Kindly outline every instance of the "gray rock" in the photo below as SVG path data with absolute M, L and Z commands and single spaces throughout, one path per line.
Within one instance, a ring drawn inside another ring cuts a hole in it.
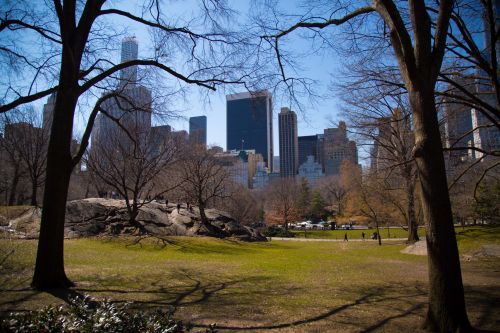
M 145 233 L 160 236 L 208 236 L 220 238 L 232 237 L 246 241 L 266 241 L 267 239 L 256 230 L 242 225 L 227 213 L 213 209 L 207 209 L 206 213 L 209 223 L 205 226 L 201 221 L 199 211 L 195 206 L 190 212 L 183 208 L 177 213 L 177 203 L 171 203 L 167 206 L 160 202 L 151 202 L 142 206 L 136 220 L 139 225 L 132 225 L 129 220 L 124 200 L 91 198 L 87 199 L 71 201 L 66 204 L 65 238 L 74 238 L 107 235 L 134 234 Z M 41 214 L 41 209 L 34 208 L 27 211 L 20 216 L 9 221 L 1 221 L 2 224 L 6 224 L 21 236 L 32 238 L 38 237 Z
M 226 213 L 215 209 L 207 209 L 206 214 L 209 223 L 205 226 L 201 221 L 199 210 L 195 207 L 190 211 L 186 210 L 185 206 L 177 212 L 177 203 L 171 203 L 167 206 L 161 202 L 151 202 L 142 206 L 136 220 L 140 223 L 141 232 L 161 236 L 177 235 L 182 236 L 208 236 L 220 238 L 233 237 L 246 241 L 266 241 L 267 239 L 256 230 L 242 225 Z M 124 201 L 107 199 L 86 199 L 68 202 L 65 228 L 67 237 L 82 237 L 95 236 L 103 234 L 115 235 L 120 234 L 133 234 L 138 232 L 137 227 L 130 224 Z

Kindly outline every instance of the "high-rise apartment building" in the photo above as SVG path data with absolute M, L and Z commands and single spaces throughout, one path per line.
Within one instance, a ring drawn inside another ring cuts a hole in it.
M 266 164 L 270 170 L 272 170 L 273 160 L 273 145 L 272 122 L 272 95 L 267 91 L 261 91 L 257 92 L 251 92 L 239 93 L 226 96 L 227 126 L 227 150 L 243 150 L 254 149 L 256 153 L 262 155 Z
M 189 117 L 189 139 L 192 144 L 202 145 L 206 146 L 207 142 L 207 116 L 198 116 L 194 117 Z
M 280 173 L 281 177 L 295 177 L 298 170 L 298 144 L 297 121 L 296 113 L 283 106 L 278 116 L 279 130 L 279 145 L 280 167 Z
M 355 165 L 358 165 L 358 160 L 357 147 L 355 142 L 348 139 L 347 136 L 347 130 L 345 122 L 341 121 L 338 128 L 330 128 L 324 130 L 324 138 L 323 147 L 324 159 L 323 163 L 326 176 L 334 175 L 338 175 L 340 172 L 341 163 L 345 160 L 349 161 Z

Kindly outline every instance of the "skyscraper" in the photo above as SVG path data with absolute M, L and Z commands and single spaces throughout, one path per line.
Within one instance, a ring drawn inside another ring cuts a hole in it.
M 262 91 L 258 92 L 248 92 L 229 95 L 226 96 L 227 126 L 227 150 L 242 150 L 255 149 L 256 153 L 262 155 L 269 169 L 272 170 L 273 160 L 272 110 L 272 95 L 267 91 Z
M 323 134 L 315 134 L 317 135 L 299 136 L 298 138 L 298 142 L 299 166 L 308 161 L 308 156 L 313 156 L 315 162 L 322 163 L 322 148 L 323 150 L 322 144 Z
M 104 143 L 110 140 L 111 136 L 119 136 L 119 141 L 123 142 L 130 139 L 115 121 L 120 121 L 121 126 L 127 128 L 129 132 L 139 137 L 135 138 L 141 140 L 149 135 L 151 127 L 152 96 L 150 90 L 137 82 L 137 66 L 131 66 L 121 71 L 120 80 L 117 87 L 112 93 L 118 96 L 107 99 L 102 105 L 102 108 L 107 114 L 100 113 L 96 119 L 94 129 L 92 135 L 92 145 L 99 143 Z M 121 63 L 138 58 L 138 44 L 135 37 L 127 37 L 122 40 Z
M 278 115 L 279 129 L 279 139 L 280 173 L 281 177 L 295 177 L 298 170 L 298 148 L 297 117 L 294 111 L 290 111 L 288 107 L 283 107 Z
M 500 150 L 500 131 L 484 113 L 474 107 L 471 112 L 473 128 L 476 128 L 473 134 L 473 146 L 485 151 L 496 151 Z M 491 38 L 497 34 L 491 34 L 490 30 L 493 24 L 496 32 L 500 27 L 500 0 L 493 0 L 492 5 L 493 23 L 488 18 L 490 14 L 485 10 L 483 15 L 484 33 L 484 48 L 483 52 L 484 56 L 488 62 L 492 62 L 492 50 L 496 49 L 496 62 L 500 62 L 500 41 L 496 37 L 495 46 L 491 45 Z M 482 101 L 497 109 L 498 105 L 495 91 L 490 78 L 488 78 L 488 74 L 482 69 L 478 69 L 476 84 L 476 92 L 480 97 Z M 483 153 L 478 151 L 474 151 L 475 158 L 483 158 Z
M 191 143 L 206 146 L 207 142 L 207 116 L 197 116 L 195 117 L 189 117 L 189 139 Z
M 54 110 L 55 107 L 56 93 L 52 93 L 49 97 L 46 104 L 44 104 L 43 109 L 43 124 L 42 126 L 49 134 L 52 123 Z
M 122 40 L 121 55 L 121 62 L 123 63 L 129 61 L 138 59 L 138 43 L 135 37 L 127 37 Z M 125 85 L 134 84 L 137 82 L 137 66 L 133 66 L 122 69 L 120 74 L 121 84 Z
M 323 141 L 324 165 L 325 173 L 327 176 L 332 175 L 338 175 L 340 172 L 340 168 L 343 161 L 346 160 L 356 165 L 358 164 L 358 157 L 356 143 L 347 139 L 347 131 L 345 122 L 341 121 L 338 128 L 330 128 L 324 130 L 324 143 Z

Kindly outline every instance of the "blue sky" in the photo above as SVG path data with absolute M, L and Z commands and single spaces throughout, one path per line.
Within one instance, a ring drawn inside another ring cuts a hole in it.
M 181 119 L 173 119 L 167 123 L 177 130 L 188 130 L 188 117 L 202 115 L 207 116 L 207 143 L 221 146 L 226 149 L 226 108 L 225 95 L 219 92 L 212 92 L 210 96 L 210 103 L 203 102 L 195 94 L 191 95 L 184 101 L 179 100 L 176 109 L 183 110 Z M 325 98 L 316 99 L 314 106 L 304 101 L 304 112 L 298 112 L 298 127 L 299 135 L 309 135 L 322 133 L 324 128 L 331 127 L 331 121 L 337 121 L 338 100 L 334 98 Z M 301 63 L 302 73 L 311 78 L 321 83 L 316 86 L 315 94 L 326 95 L 328 83 L 331 79 L 330 72 L 335 72 L 339 65 L 336 58 L 325 55 L 309 56 L 306 63 Z M 147 54 L 151 45 L 148 30 L 143 26 L 132 24 L 129 20 L 116 19 L 116 25 L 127 29 L 127 34 L 136 36 L 139 42 L 139 57 Z M 274 151 L 279 153 L 278 144 L 278 136 L 277 115 L 282 105 L 280 96 L 273 96 L 273 133 Z M 172 7 L 168 7 L 180 15 L 188 15 L 195 9 L 194 5 L 196 1 L 180 1 L 166 2 Z M 249 1 L 230 1 L 230 5 L 238 11 L 242 17 L 245 17 L 249 7 Z M 77 131 L 81 131 L 85 121 L 84 117 L 79 117 L 76 121 Z M 118 49 L 115 54 L 110 57 L 119 62 L 120 53 Z M 305 45 L 296 44 L 297 47 L 305 47 Z

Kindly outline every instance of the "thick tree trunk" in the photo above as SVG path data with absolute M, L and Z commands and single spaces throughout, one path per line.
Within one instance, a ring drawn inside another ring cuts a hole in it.
M 407 199 L 407 206 L 408 232 L 408 238 L 407 243 L 413 243 L 419 241 L 418 232 L 418 228 L 416 216 L 415 211 L 415 204 L 414 185 L 413 178 L 411 174 L 406 177 L 406 185 L 405 187 Z
M 71 145 L 74 112 L 78 96 L 76 88 L 69 85 L 62 85 L 57 94 L 47 155 L 47 161 L 46 178 L 38 248 L 32 286 L 37 289 L 41 290 L 57 288 L 66 288 L 73 285 L 66 275 L 64 268 L 64 228 L 66 204 L 70 179 L 72 170 Z M 69 78 L 63 62 L 60 82 L 78 82 Z M 73 79 L 77 77 L 77 73 L 73 73 Z
M 415 128 L 415 144 L 414 153 L 417 165 L 421 187 L 420 196 L 426 228 L 426 237 L 428 253 L 429 277 L 429 306 L 424 327 L 431 330 L 441 332 L 464 332 L 470 330 L 470 325 L 465 308 L 464 295 L 458 249 L 454 231 L 451 207 L 448 190 L 437 115 L 432 87 L 426 87 L 422 85 L 419 90 L 408 91 L 413 111 Z
M 208 218 L 206 217 L 205 210 L 205 206 L 202 200 L 198 200 L 199 210 L 200 214 L 200 218 L 203 225 L 204 225 L 208 228 L 212 227 L 211 226 L 211 224 L 209 227 Z

